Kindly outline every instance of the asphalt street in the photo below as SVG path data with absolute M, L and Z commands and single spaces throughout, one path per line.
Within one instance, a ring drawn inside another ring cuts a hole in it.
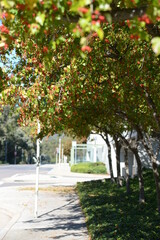
M 70 172 L 70 169 L 69 164 L 60 165 L 58 164 L 45 164 L 47 165 L 42 165 L 40 166 L 39 177 L 39 185 L 63 186 L 75 186 L 77 182 L 80 182 L 106 178 L 110 177 L 108 175 L 82 174 L 74 173 Z M 0 168 L 0 188 L 5 187 L 18 186 L 35 185 L 36 179 L 36 165 L 22 165 L 24 166 L 19 165 L 19 166 L 12 165 L 10 166 L 5 166 Z
M 15 177 L 13 176 L 24 175 L 34 175 L 36 172 L 36 166 L 35 164 L 33 165 L 0 165 L 0 187 L 17 186 L 25 185 L 29 184 L 22 181 L 5 181 L 5 179 L 11 179 Z M 40 174 L 42 174 L 46 175 L 53 169 L 54 165 L 52 164 L 48 164 L 46 165 L 41 165 L 40 168 Z M 36 182 L 34 181 L 30 183 L 33 184 Z

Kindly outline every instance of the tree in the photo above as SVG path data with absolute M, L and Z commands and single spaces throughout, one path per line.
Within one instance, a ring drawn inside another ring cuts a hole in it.
M 34 139 L 23 130 L 21 126 L 20 128 L 17 123 L 18 115 L 14 113 L 12 113 L 9 106 L 8 106 L 3 109 L 3 113 L 0 117 L 0 121 L 1 123 L 0 127 L 1 153 L 1 161 L 4 163 L 8 162 L 9 163 L 15 163 L 15 156 L 16 158 L 16 163 L 23 162 L 24 162 L 28 163 L 29 159 L 29 158 L 35 154 L 35 148 Z M 32 160 L 29 161 L 32 162 Z
M 159 1 L 108 1 L 108 3 L 101 1 L 76 1 L 70 2 L 64 1 L 60 2 L 44 1 L 16 1 L 2 1 L 3 13 L 1 32 L 2 60 L 5 64 L 11 61 L 6 57 L 14 48 L 19 63 L 15 66 L 8 65 L 2 72 L 2 78 L 7 75 L 7 84 L 3 87 L 8 89 L 2 92 L 2 100 L 19 106 L 21 115 L 20 123 L 27 125 L 31 121 L 39 119 L 42 125 L 41 136 L 53 133 L 67 129 L 81 136 L 88 134 L 93 127 L 99 126 L 103 129 L 107 127 L 112 135 L 128 130 L 135 129 L 143 135 L 150 136 L 155 132 L 159 132 L 160 123 L 159 78 Z M 159 180 L 155 158 L 151 144 L 147 148 L 152 160 L 157 191 L 160 192 Z M 115 124 L 118 117 L 120 125 Z M 151 42 L 156 55 L 152 52 Z
M 1 42 L 2 52 L 8 49 L 9 45 L 16 39 L 25 38 L 22 36 L 28 37 L 37 35 L 38 39 L 37 43 L 42 44 L 43 34 L 47 36 L 52 34 L 52 36 L 49 40 L 50 46 L 53 47 L 60 41 L 64 40 L 61 35 L 55 33 L 57 29 L 60 25 L 64 25 L 74 31 L 75 36 L 81 37 L 81 44 L 85 46 L 89 40 L 90 32 L 97 32 L 100 38 L 103 39 L 103 23 L 114 23 L 128 21 L 129 26 L 133 34 L 133 38 L 137 38 L 139 36 L 144 39 L 148 37 L 147 32 L 156 37 L 159 35 L 159 30 L 157 22 L 159 19 L 159 0 L 149 1 L 142 1 L 138 0 L 134 1 L 127 0 L 123 1 L 112 0 L 104 1 L 86 1 L 88 0 L 82 1 L 54 1 L 50 0 L 46 1 L 36 0 L 32 1 L 24 0 L 23 1 L 17 0 L 8 1 L 2 0 L 1 5 L 2 10 L 1 15 L 2 20 L 5 24 L 1 26 L 1 32 L 3 36 Z M 156 53 L 159 53 L 158 47 L 159 44 L 157 38 L 153 40 L 153 45 L 155 45 Z M 19 26 L 23 26 L 22 30 L 17 32 Z M 44 52 L 48 52 L 48 46 L 45 46 Z M 54 25 L 54 30 L 50 27 Z
M 128 140 L 125 136 L 121 134 L 120 135 L 121 140 L 124 142 L 126 148 L 127 147 L 132 151 L 135 156 L 138 168 L 138 172 L 139 188 L 139 201 L 140 203 L 144 203 L 145 201 L 144 184 L 142 168 L 142 165 L 138 150 L 138 136 L 136 136 L 136 140 L 134 136 L 134 140 L 132 137 L 133 132 L 132 130 L 130 136 L 128 136 Z M 135 134 L 137 135 L 137 133 Z

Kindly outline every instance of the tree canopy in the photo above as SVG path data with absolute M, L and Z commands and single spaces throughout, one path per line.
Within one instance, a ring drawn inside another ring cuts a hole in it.
M 0 79 L 1 104 L 11 104 L 14 109 L 18 109 L 20 113 L 19 123 L 24 126 L 36 124 L 38 118 L 41 123 L 41 137 L 66 130 L 80 136 L 86 136 L 94 129 L 99 132 L 115 136 L 127 130 L 136 130 L 143 140 L 143 133 L 150 137 L 160 132 L 160 98 L 159 94 L 160 86 L 159 82 L 160 78 L 160 0 L 74 0 L 70 1 L 64 0 L 1 0 L 0 46 L 1 60 Z M 151 159 L 158 197 L 158 208 L 160 213 L 160 184 L 155 153 L 150 143 L 146 148 Z
M 14 1 L 1 1 L 1 15 L 2 23 L 0 27 L 1 37 L 1 60 L 4 64 L 1 70 L 1 85 L 2 103 L 12 103 L 12 106 L 19 108 L 21 116 L 19 123 L 27 125 L 39 118 L 42 124 L 41 135 L 52 134 L 65 128 L 75 132 L 79 135 L 86 135 L 94 125 L 104 124 L 108 121 L 116 123 L 116 116 L 123 119 L 130 125 L 140 124 L 145 131 L 158 130 L 159 126 L 159 98 L 158 94 L 159 88 L 159 17 L 160 5 L 158 0 L 150 1 L 133 1 L 101 0 L 93 1 L 89 0 L 79 1 L 54 1 L 50 0 L 42 1 L 18 0 Z

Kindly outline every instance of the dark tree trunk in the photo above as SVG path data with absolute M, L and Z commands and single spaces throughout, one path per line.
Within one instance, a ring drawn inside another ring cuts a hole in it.
M 142 166 L 141 161 L 139 156 L 138 151 L 136 148 L 132 148 L 132 152 L 134 153 L 136 160 L 138 169 L 138 173 L 139 187 L 139 202 L 141 203 L 145 203 L 145 199 L 144 186 L 144 181 L 143 177 Z
M 108 138 L 108 134 L 106 134 L 105 139 L 108 149 L 108 158 L 109 162 L 110 174 L 112 181 L 114 179 L 113 172 L 112 164 L 111 151 L 111 146 Z
M 142 142 L 147 153 L 151 160 L 153 172 L 154 179 L 155 181 L 157 197 L 157 206 L 159 214 L 160 214 L 160 178 L 158 170 L 157 160 L 154 153 L 152 145 L 152 143 L 151 143 L 149 138 L 147 139 L 149 144 L 147 144 L 145 140 L 142 132 L 141 129 L 137 128 L 138 132 L 138 133 L 141 137 Z
M 117 184 L 118 186 L 122 186 L 121 178 L 120 171 L 120 155 L 121 145 L 119 139 L 118 141 L 116 137 L 114 137 L 115 144 L 116 150 L 116 154 L 117 168 Z
M 124 151 L 125 151 L 124 158 L 125 163 L 126 177 L 125 175 L 126 183 L 126 190 L 127 194 L 130 194 L 130 182 L 129 171 L 128 156 L 128 148 L 125 148 Z
M 152 164 L 153 173 L 156 187 L 157 197 L 158 210 L 160 214 L 160 178 L 158 170 L 157 159 L 155 155 L 153 150 L 152 143 L 151 143 L 149 138 L 148 137 L 149 146 L 144 145 L 147 152 L 151 160 Z M 150 109 L 153 113 L 153 118 L 154 118 L 157 125 L 160 131 L 160 126 L 159 113 L 158 113 L 156 105 L 151 97 L 147 91 L 146 87 L 145 89 L 144 87 L 145 92 L 145 96 L 149 107 Z M 143 142 L 145 141 L 143 138 Z
M 157 125 L 160 130 L 160 127 L 159 114 L 158 114 L 156 105 L 153 100 L 152 98 L 147 91 L 147 90 L 148 89 L 144 88 L 145 97 L 147 102 L 150 109 L 153 113 L 153 118 L 154 118 Z
M 158 170 L 158 166 L 155 158 L 152 154 L 151 158 L 153 171 L 153 173 L 155 182 L 157 195 L 157 204 L 159 215 L 160 213 L 160 179 Z
M 137 148 L 132 146 L 132 144 L 126 139 L 121 135 L 121 137 L 124 142 L 129 148 L 133 153 L 135 156 L 137 164 L 138 169 L 138 173 L 139 187 L 139 201 L 140 203 L 144 203 L 145 201 L 144 185 L 143 175 L 142 170 L 142 166 L 140 158 L 138 152 Z

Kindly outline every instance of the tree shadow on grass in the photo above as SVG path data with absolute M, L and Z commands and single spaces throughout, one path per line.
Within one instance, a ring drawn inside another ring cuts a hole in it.
M 147 203 L 143 205 L 138 205 L 138 182 L 135 180 L 131 180 L 131 186 L 132 192 L 130 196 L 126 195 L 125 187 L 119 188 L 109 180 L 104 183 L 101 181 L 81 183 L 78 185 L 79 193 L 83 210 L 87 218 L 87 225 L 92 238 L 92 240 L 116 239 L 121 240 L 140 240 L 138 239 L 152 240 L 150 239 L 159 240 L 160 238 L 160 217 L 158 214 L 156 207 L 156 195 L 154 189 L 155 189 L 152 172 L 145 176 L 145 180 L 146 186 L 145 190 L 147 201 Z

